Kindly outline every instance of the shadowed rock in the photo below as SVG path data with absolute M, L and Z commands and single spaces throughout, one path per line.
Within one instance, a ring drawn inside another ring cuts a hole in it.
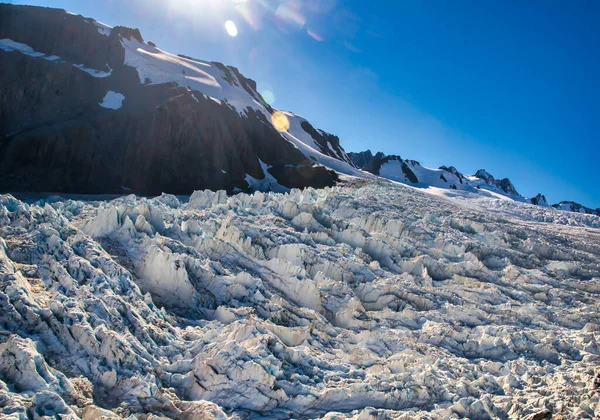
M 163 192 L 184 194 L 203 189 L 245 190 L 249 187 L 245 179 L 247 175 L 259 180 L 265 177 L 260 160 L 271 167 L 271 173 L 281 185 L 297 187 L 334 185 L 338 174 L 314 165 L 274 128 L 263 113 L 249 108 L 240 113 L 225 101 L 214 101 L 201 93 L 172 83 L 141 85 L 137 69 L 124 65 L 123 39 L 143 40 L 139 30 L 121 27 L 105 30 L 93 20 L 69 14 L 62 10 L 39 7 L 0 5 L 0 38 L 24 44 L 41 53 L 59 58 L 51 60 L 11 51 L 0 50 L 0 191 L 48 191 L 82 193 L 122 193 L 159 194 Z M 242 76 L 236 68 L 218 65 L 235 85 L 245 90 L 260 103 L 264 103 L 256 90 L 256 82 Z M 106 109 L 100 106 L 106 93 L 117 92 L 125 98 L 120 109 Z M 102 77 L 90 76 L 89 71 L 102 72 Z M 339 145 L 334 135 L 327 140 Z

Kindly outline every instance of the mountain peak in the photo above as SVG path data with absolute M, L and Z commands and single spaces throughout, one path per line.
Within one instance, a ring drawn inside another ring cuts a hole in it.
M 532 204 L 541 206 L 548 207 L 548 203 L 545 196 L 543 194 L 539 193 L 534 197 L 530 199 Z
M 121 26 L 110 27 L 94 20 L 58 9 L 0 4 L 0 91 L 9 93 L 0 98 L 0 136 L 0 189 L 81 193 L 120 193 L 124 191 L 152 195 L 164 192 L 183 194 L 205 189 L 233 191 L 267 188 L 281 190 L 296 188 L 334 186 L 339 180 L 338 174 L 360 175 L 341 146 L 338 138 L 315 128 L 301 117 L 271 108 L 256 91 L 256 83 L 232 66 L 171 54 L 143 40 L 140 30 Z M 274 116 L 284 123 L 275 127 Z
M 139 29 L 135 28 L 130 28 L 123 26 L 117 26 L 112 28 L 111 35 L 115 36 L 119 35 L 124 38 L 129 39 L 134 39 L 143 44 L 144 40 Z
M 552 207 L 563 210 L 580 213 L 590 214 L 600 216 L 600 208 L 596 209 L 593 209 L 572 201 L 562 201 L 557 204 L 552 205 Z
M 495 179 L 493 175 L 492 175 L 484 169 L 480 169 L 473 175 L 476 177 L 483 180 L 487 183 L 494 183 Z

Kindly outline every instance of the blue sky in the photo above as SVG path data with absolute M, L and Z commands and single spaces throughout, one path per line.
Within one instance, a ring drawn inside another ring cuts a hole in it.
M 258 82 L 259 90 L 271 92 L 275 107 L 290 110 L 309 119 L 316 126 L 339 136 L 346 151 L 358 151 L 368 149 L 418 160 L 426 166 L 453 165 L 468 175 L 483 167 L 498 178 L 509 177 L 521 193 L 530 197 L 542 191 L 551 203 L 569 199 L 595 208 L 600 206 L 600 2 L 591 0 L 555 1 L 487 1 L 241 0 L 103 0 L 30 0 L 25 3 L 63 8 L 114 25 L 138 27 L 144 37 L 165 50 L 233 65 Z M 223 24 L 231 19 L 239 28 L 236 38 L 228 35 Z

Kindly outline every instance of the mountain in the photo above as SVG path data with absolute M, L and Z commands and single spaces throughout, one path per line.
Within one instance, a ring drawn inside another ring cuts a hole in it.
M 475 177 L 484 180 L 486 184 L 497 187 L 506 194 L 510 196 L 517 196 L 519 195 L 516 189 L 510 180 L 506 178 L 500 180 L 496 180 L 493 176 L 483 169 L 481 169 L 476 172 Z
M 110 27 L 94 20 L 58 9 L 1 4 L 0 10 L 0 191 L 48 191 L 86 193 L 122 193 L 159 194 L 163 192 L 183 194 L 202 189 L 234 191 L 256 189 L 285 190 L 296 187 L 321 187 L 335 185 L 341 174 L 358 174 L 336 137 L 314 127 L 306 120 L 290 112 L 282 112 L 269 106 L 257 91 L 256 82 L 245 77 L 234 67 L 169 53 L 144 40 L 139 30 L 122 27 Z
M 562 201 L 559 203 L 551 206 L 560 210 L 564 210 L 573 212 L 589 214 L 600 216 L 600 208 L 594 209 L 589 208 L 577 203 L 570 201 Z
M 527 201 L 520 196 L 509 179 L 497 180 L 485 170 L 478 170 L 474 176 L 465 176 L 454 167 L 441 166 L 437 169 L 423 167 L 418 161 L 403 159 L 397 155 L 385 155 L 379 151 L 374 157 L 370 151 L 356 153 L 348 153 L 354 164 L 368 172 L 394 181 L 406 183 L 420 187 L 433 187 L 466 191 L 470 192 L 487 191 L 503 195 L 521 201 Z M 361 166 L 368 156 L 372 156 L 371 160 Z
M 546 207 L 550 206 L 549 205 L 547 201 L 545 196 L 540 193 L 538 193 L 535 197 L 531 198 L 531 200 L 532 204 L 541 206 Z
M 373 178 L 373 175 L 420 187 L 433 187 L 502 196 L 539 205 L 547 205 L 544 196 L 522 197 L 508 178 L 496 179 L 483 169 L 467 177 L 453 167 L 425 168 L 416 161 L 369 151 L 346 154 L 337 136 L 314 127 L 309 121 L 291 112 L 274 109 L 259 95 L 255 82 L 241 74 L 237 68 L 164 51 L 151 42 L 144 41 L 140 30 L 117 26 L 113 28 L 97 21 L 58 9 L 0 4 L 0 191 L 46 191 L 80 193 L 188 194 L 195 190 L 207 189 L 231 192 L 259 190 L 284 191 L 294 188 L 333 186 L 345 177 Z M 564 202 L 553 207 L 578 212 L 599 213 L 576 203 Z
M 545 196 L 540 193 L 531 198 L 523 197 L 508 178 L 497 179 L 484 169 L 480 169 L 473 175 L 463 175 L 453 166 L 442 166 L 437 169 L 422 167 L 419 162 L 412 160 L 405 160 L 396 155 L 386 156 L 383 152 L 378 152 L 374 156 L 370 150 L 360 152 L 349 152 L 348 155 L 356 167 L 375 175 L 395 181 L 423 188 L 432 187 L 464 191 L 472 193 L 499 195 L 513 200 L 545 207 L 549 206 Z M 595 210 L 570 201 L 563 201 L 551 207 L 561 210 L 591 214 L 600 216 L 600 209 Z

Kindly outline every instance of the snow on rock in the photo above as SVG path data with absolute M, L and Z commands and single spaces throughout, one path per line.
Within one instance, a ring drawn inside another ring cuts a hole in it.
M 6 38 L 0 40 L 0 50 L 8 52 L 18 51 L 23 54 L 36 58 L 43 58 L 49 61 L 57 62 L 61 57 L 54 55 L 49 56 L 43 53 L 36 51 L 28 45 L 16 42 L 10 39 Z
M 123 94 L 112 91 L 109 91 L 104 97 L 102 102 L 99 105 L 104 108 L 116 110 L 120 109 L 125 98 Z
M 289 191 L 289 188 L 279 184 L 277 180 L 268 170 L 272 166 L 266 165 L 263 161 L 259 159 L 260 164 L 264 174 L 264 179 L 258 179 L 254 178 L 247 173 L 245 179 L 251 189 L 255 191 L 260 191 L 267 192 L 265 191 L 284 192 Z
M 168 53 L 152 45 L 133 38 L 123 38 L 121 42 L 125 51 L 124 64 L 135 68 L 142 84 L 147 85 L 174 83 L 188 88 L 193 99 L 198 101 L 195 92 L 199 92 L 218 103 L 233 107 L 243 116 L 249 108 L 263 115 L 267 121 L 271 121 L 271 114 L 276 111 L 264 103 L 254 86 L 234 69 L 221 64 Z M 335 151 L 329 142 L 326 150 L 318 145 L 302 125 L 308 123 L 305 119 L 288 112 L 283 112 L 289 121 L 289 129 L 280 134 L 293 144 L 311 161 L 325 166 L 339 173 L 355 177 L 372 178 L 370 174 L 356 169 L 352 164 L 350 159 L 340 147 Z M 263 190 L 267 181 L 260 183 L 252 178 L 245 179 L 254 189 Z M 285 191 L 285 187 L 277 187 L 272 191 L 281 192 Z M 319 130 L 313 130 L 323 137 L 326 133 Z M 265 172 L 268 179 L 270 175 Z
M 486 197 L 436 196 L 402 185 L 373 180 L 320 190 L 310 189 L 228 196 L 223 192 L 197 191 L 190 198 L 165 195 L 153 198 L 126 196 L 109 201 L 80 201 L 56 197 L 25 203 L 7 194 L 0 197 L 0 417 L 15 418 L 264 418 L 391 419 L 502 418 L 594 418 L 600 411 L 599 375 L 600 357 L 600 225 L 595 216 Z
M 107 72 L 99 70 L 88 68 L 81 64 L 73 64 L 73 68 L 74 67 L 96 78 L 104 78 L 109 77 L 112 73 L 112 68 L 111 70 L 109 66 L 109 71 Z
M 6 38 L 0 40 L 0 49 L 1 49 L 7 52 L 18 51 L 26 55 L 33 57 L 43 57 L 46 55 L 43 53 L 41 53 L 34 50 L 29 46 L 25 44 L 19 43 L 11 40 L 11 39 Z
M 306 122 L 306 120 L 290 112 L 284 112 L 289 122 L 289 129 L 281 134 L 293 144 L 306 156 L 313 161 L 336 171 L 341 174 L 362 178 L 372 178 L 371 174 L 360 170 L 356 168 L 350 163 L 350 159 L 346 156 L 342 157 L 333 157 L 323 152 L 310 135 L 302 126 L 302 122 Z
M 95 21 L 92 22 L 98 27 L 98 32 L 103 35 L 106 36 L 110 36 L 111 33 L 113 28 L 112 27 L 101 22 Z
M 132 39 L 123 38 L 121 42 L 125 51 L 125 57 L 124 64 L 136 68 L 142 84 L 174 83 L 202 93 L 219 101 L 226 100 L 228 104 L 237 109 L 239 113 L 244 113 L 248 107 L 255 109 L 263 113 L 269 119 L 270 115 L 260 100 L 245 89 L 241 87 L 241 83 L 236 74 L 226 67 L 215 63 L 171 54 L 151 45 Z

